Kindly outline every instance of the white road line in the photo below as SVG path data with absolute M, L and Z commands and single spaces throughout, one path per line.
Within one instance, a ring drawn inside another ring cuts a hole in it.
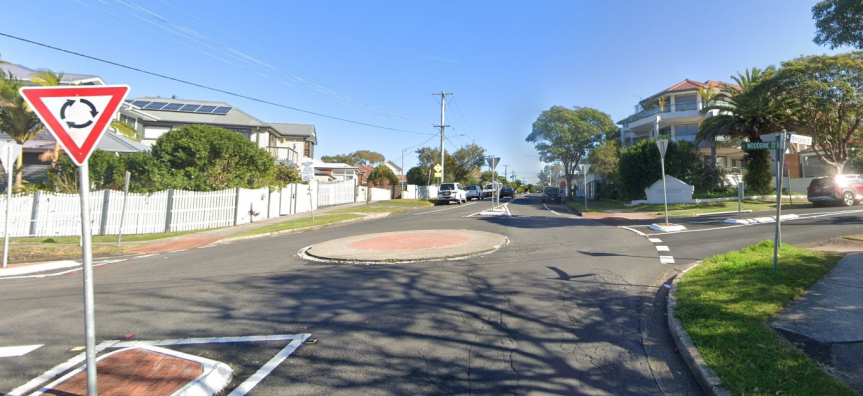
M 34 379 L 17 388 L 13 389 L 7 396 L 20 396 L 31 391 L 40 385 L 56 377 L 62 373 L 70 370 L 86 360 L 86 353 L 82 353 L 73 357 L 64 363 L 58 365 Z M 100 343 L 95 349 L 97 353 L 111 346 L 117 342 L 115 341 L 108 341 Z
M 673 256 L 659 256 L 661 264 L 674 264 L 675 262 Z
M 150 254 L 138 256 L 133 257 L 133 259 L 138 259 L 143 258 L 150 257 L 158 255 L 158 253 L 153 253 L 155 254 Z
M 640 236 L 645 236 L 648 235 L 635 229 L 630 227 L 623 226 L 619 226 L 619 228 L 628 230 L 637 234 Z M 663 234 L 655 234 L 658 235 L 665 235 Z
M 254 374 L 232 391 L 228 396 L 244 396 L 261 381 L 266 377 L 303 343 L 311 334 L 303 334 L 303 338 L 299 340 L 295 340 L 290 343 L 276 355 L 265 364 Z
M 560 215 L 560 213 L 558 213 L 555 211 L 551 209 L 545 204 L 542 205 L 544 206 L 546 210 L 548 210 L 556 215 Z
M 657 251 L 670 251 L 669 247 L 668 246 L 658 245 L 656 247 Z
M 174 339 L 151 341 L 130 341 L 116 342 L 115 347 L 134 347 L 142 345 L 164 346 L 179 345 L 207 344 L 214 343 L 231 343 L 254 342 L 272 341 L 295 340 L 308 338 L 311 334 L 304 333 L 300 334 L 277 335 L 261 336 L 222 337 L 200 338 Z
M 20 346 L 0 347 L 0 358 L 11 357 L 15 357 L 22 356 L 35 350 L 39 348 L 45 344 L 39 344 L 37 345 L 26 345 Z
M 478 202 L 473 202 L 471 203 L 467 203 L 463 205 L 460 205 L 441 209 L 418 213 L 412 214 L 415 216 L 438 212 L 443 211 L 454 209 L 460 207 L 472 205 L 477 203 Z
M 657 238 L 648 238 L 649 241 L 653 243 L 662 243 L 662 240 Z

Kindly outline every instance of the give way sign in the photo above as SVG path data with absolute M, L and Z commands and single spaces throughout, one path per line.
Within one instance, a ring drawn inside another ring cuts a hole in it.
M 81 166 L 88 158 L 97 145 L 109 123 L 116 113 L 129 91 L 129 87 L 125 85 L 110 86 L 29 87 L 20 88 L 21 94 L 52 134 L 59 142 L 76 165 Z

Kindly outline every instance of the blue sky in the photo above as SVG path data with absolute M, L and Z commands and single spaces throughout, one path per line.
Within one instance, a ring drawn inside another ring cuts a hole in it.
M 704 2 L 698 1 L 361 1 L 260 1 L 232 2 L 189 0 L 30 0 L 4 3 L 0 32 L 196 83 L 287 106 L 402 131 L 375 128 L 299 112 L 178 83 L 0 36 L 0 53 L 4 60 L 34 68 L 101 76 L 107 83 L 131 85 L 130 97 L 155 96 L 227 102 L 264 121 L 316 124 L 319 142 L 315 156 L 346 153 L 360 149 L 377 151 L 399 164 L 403 149 L 410 148 L 404 158 L 405 169 L 416 164 L 415 147 L 439 146 L 438 130 L 431 125 L 440 123 L 440 103 L 431 93 L 454 92 L 447 109 L 447 151 L 475 141 L 523 180 L 534 183 L 541 166 L 532 145 L 524 141 L 540 112 L 554 105 L 594 107 L 609 114 L 616 122 L 630 114 L 638 101 L 685 79 L 730 81 L 729 76 L 752 66 L 765 67 L 802 55 L 834 52 L 811 43 L 815 32 L 810 10 L 816 1 L 782 0 Z

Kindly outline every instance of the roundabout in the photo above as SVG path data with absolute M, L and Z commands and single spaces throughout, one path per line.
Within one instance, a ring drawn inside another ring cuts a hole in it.
M 494 252 L 509 243 L 507 237 L 489 232 L 467 230 L 423 230 L 419 231 L 391 232 L 361 235 L 333 240 L 309 246 L 300 250 L 299 256 L 309 260 L 326 262 L 387 264 L 461 259 Z

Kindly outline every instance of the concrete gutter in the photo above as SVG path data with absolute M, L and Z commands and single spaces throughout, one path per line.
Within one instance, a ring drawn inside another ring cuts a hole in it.
M 712 369 L 705 363 L 697 348 L 693 344 L 691 339 L 682 327 L 682 323 L 676 318 L 675 313 L 677 303 L 675 294 L 679 281 L 686 272 L 703 262 L 699 260 L 676 276 L 672 282 L 668 297 L 667 308 L 668 325 L 673 338 L 679 352 L 684 361 L 706 395 L 713 396 L 731 396 L 731 393 L 722 387 L 722 382 Z

